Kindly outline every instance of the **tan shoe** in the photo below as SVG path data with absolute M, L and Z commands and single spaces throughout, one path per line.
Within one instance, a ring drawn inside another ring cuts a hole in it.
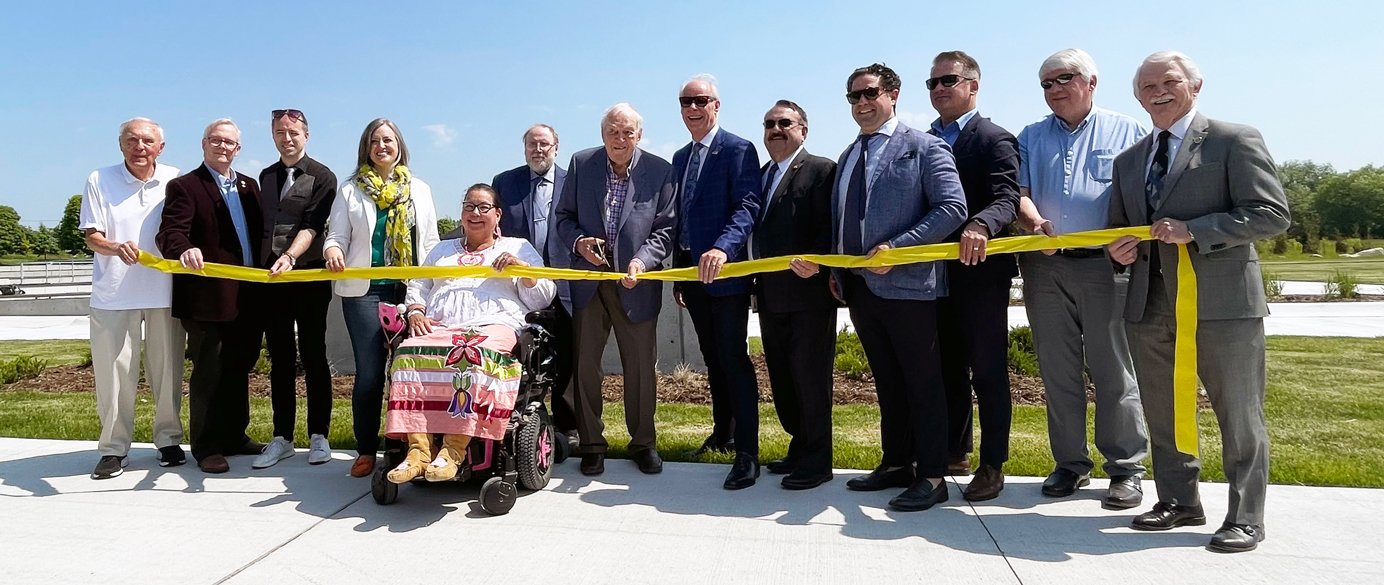
M 412 433 L 408 435 L 409 450 L 404 461 L 386 475 L 390 482 L 397 484 L 407 483 L 424 474 L 425 469 L 432 458 L 431 451 L 431 436 L 426 433 Z
M 470 436 L 462 435 L 444 435 L 442 445 L 435 458 L 425 471 L 425 480 L 432 482 L 449 481 L 455 478 L 459 470 L 459 465 L 464 458 L 466 448 L 470 440 Z
M 376 457 L 373 453 L 366 455 L 360 455 L 354 460 L 350 470 L 350 476 L 360 478 L 370 476 L 374 471 L 376 463 Z

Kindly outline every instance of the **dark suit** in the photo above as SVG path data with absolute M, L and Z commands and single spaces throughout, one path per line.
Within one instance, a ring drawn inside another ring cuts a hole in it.
M 281 308 L 264 320 L 264 334 L 271 362 L 271 391 L 275 436 L 292 440 L 296 419 L 296 384 L 297 362 L 301 357 L 307 396 L 307 429 L 309 434 L 328 434 L 331 414 L 331 376 L 326 354 L 326 318 L 332 294 L 330 281 L 270 284 L 259 287 Z M 294 167 L 293 183 L 285 193 L 283 188 L 288 176 L 287 167 L 280 160 L 260 172 L 263 212 L 263 235 L 260 247 L 260 267 L 270 269 L 303 229 L 316 233 L 311 243 L 296 260 L 294 269 L 323 268 L 322 247 L 332 203 L 336 196 L 337 177 L 328 167 L 305 155 Z
M 657 352 L 656 319 L 662 304 L 662 282 L 644 280 L 629 289 L 615 281 L 571 281 L 575 339 L 579 350 L 575 369 L 577 420 L 581 443 L 586 453 L 603 453 L 608 446 L 603 434 L 601 384 L 601 356 L 613 326 L 618 344 L 624 376 L 625 419 L 631 437 L 630 451 L 654 450 L 656 438 L 654 424 L 656 379 L 654 371 Z M 676 181 L 671 164 L 637 148 L 628 171 L 628 187 L 613 242 L 606 242 L 607 265 L 597 267 L 575 252 L 576 241 L 583 237 L 608 238 L 605 223 L 610 165 L 604 148 L 599 147 L 578 152 L 572 157 L 556 211 L 559 247 L 567 252 L 571 268 L 582 270 L 625 272 L 631 259 L 639 259 L 647 271 L 658 270 L 671 252 L 676 220 Z
M 780 423 L 791 437 L 787 457 L 802 475 L 819 475 L 832 472 L 832 400 L 837 302 L 829 291 L 828 271 L 824 270 L 805 280 L 789 270 L 755 275 L 753 290 L 756 297 L 765 359 L 775 407 Z M 831 253 L 831 195 L 836 163 L 808 153 L 804 148 L 786 166 L 776 188 L 764 197 L 764 211 L 750 243 L 752 258 Z M 761 175 L 767 174 L 770 166 L 766 164 Z
M 722 250 L 730 263 L 746 258 L 744 245 L 759 213 L 760 185 L 757 151 L 750 142 L 719 128 L 700 156 L 700 171 L 695 179 L 688 172 L 693 146 L 689 144 L 675 153 L 673 160 L 676 176 L 680 179 L 679 198 L 678 249 L 674 258 L 676 267 L 697 266 L 702 254 L 713 248 Z M 681 295 L 697 333 L 700 350 L 707 365 L 714 423 L 711 437 L 713 444 L 722 445 L 734 438 L 737 451 L 758 455 L 758 388 L 754 370 L 748 356 L 747 327 L 750 304 L 750 278 L 718 279 L 709 285 L 696 282 L 675 282 L 675 291 Z
M 1110 221 L 1113 226 L 1147 225 L 1167 217 L 1185 222 L 1194 239 L 1187 247 L 1195 271 L 1197 294 L 1197 372 L 1214 409 L 1222 438 L 1223 464 L 1230 487 L 1226 522 L 1263 527 L 1269 460 L 1264 408 L 1266 375 L 1263 318 L 1268 313 L 1254 241 L 1284 233 L 1290 222 L 1286 197 L 1260 133 L 1251 127 L 1211 120 L 1196 113 L 1169 167 L 1155 208 L 1150 205 L 1145 189 L 1157 131 L 1116 157 L 1110 203 Z M 1175 307 L 1179 251 L 1172 245 L 1149 240 L 1140 244 L 1130 272 L 1128 300 L 1124 318 L 1148 427 L 1159 501 L 1199 507 L 1198 479 L 1202 461 L 1176 448 L 1172 375 L 1176 334 Z
M 1012 278 L 1018 273 L 1013 254 L 989 255 L 984 262 L 969 267 L 956 260 L 946 262 L 950 293 L 938 303 L 938 321 L 943 379 L 948 399 L 949 456 L 953 460 L 964 458 L 972 451 L 972 389 L 980 410 L 981 436 L 980 463 L 1000 469 L 1007 458 L 1012 409 L 1007 362 L 1008 334 L 1007 310 Z M 974 221 L 983 224 L 992 239 L 1009 235 L 1008 226 L 1015 220 L 1018 203 L 1018 154 L 1016 137 L 977 113 L 959 131 L 952 148 L 971 217 L 946 241 L 960 241 L 961 232 Z
M 573 397 L 574 391 L 569 389 L 576 350 L 570 307 L 570 289 L 567 280 L 558 280 L 558 293 L 550 308 L 556 312 L 557 318 L 554 322 L 554 335 L 567 343 L 559 343 L 555 361 L 556 375 L 551 398 L 553 423 L 563 433 L 576 429 L 576 418 Z M 534 244 L 533 232 L 535 228 L 532 211 L 533 183 L 533 172 L 526 164 L 495 175 L 492 184 L 499 197 L 502 210 L 499 226 L 504 235 L 525 238 Z M 566 170 L 554 165 L 545 249 L 539 251 L 548 267 L 567 267 L 569 254 L 558 244 L 556 209 L 567 175 Z
M 936 324 L 936 299 L 947 294 L 945 268 L 941 263 L 929 262 L 897 266 L 881 276 L 862 269 L 833 269 L 833 274 L 844 295 L 875 380 L 881 414 L 882 467 L 917 465 L 917 476 L 925 478 L 943 477 L 946 472 L 947 420 L 945 391 L 942 386 Z M 950 148 L 939 138 L 898 123 L 877 161 L 868 186 L 864 217 L 845 207 L 858 144 L 847 148 L 838 161 L 833 196 L 835 248 L 849 252 L 856 245 L 866 253 L 880 243 L 901 247 L 941 242 L 966 221 L 966 203 Z M 862 242 L 842 242 L 846 221 L 860 221 Z
M 189 428 L 193 456 L 200 460 L 210 455 L 234 453 L 251 439 L 245 433 L 249 421 L 248 374 L 259 354 L 258 312 L 265 311 L 251 288 L 238 281 L 190 275 L 173 276 L 172 313 L 186 328 L 194 368 L 189 383 Z M 192 247 L 200 249 L 205 262 L 244 266 L 243 249 L 226 202 L 206 165 L 169 182 L 157 243 L 162 255 L 173 260 Z M 263 226 L 259 188 L 253 179 L 237 174 L 235 183 L 246 224 L 251 264 L 259 257 Z

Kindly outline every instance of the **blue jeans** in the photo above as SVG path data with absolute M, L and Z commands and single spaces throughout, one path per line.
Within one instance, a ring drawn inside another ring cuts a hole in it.
M 361 455 L 373 455 L 378 451 L 380 443 L 380 424 L 386 379 L 387 353 L 385 338 L 378 316 L 378 306 L 380 302 L 399 303 L 403 301 L 403 284 L 372 284 L 365 294 L 359 297 L 342 297 L 342 307 L 345 324 L 352 344 L 355 366 L 355 374 L 352 398 L 353 428 L 357 444 L 357 452 Z

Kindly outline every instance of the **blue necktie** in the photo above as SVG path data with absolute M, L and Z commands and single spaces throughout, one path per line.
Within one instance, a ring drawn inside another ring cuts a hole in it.
M 700 154 L 701 150 L 704 146 L 700 143 L 694 143 L 682 194 L 681 208 L 682 214 L 680 221 L 683 228 L 680 232 L 679 244 L 682 249 L 690 250 L 690 230 L 686 229 L 689 219 L 692 197 L 695 193 L 702 158 Z
M 533 177 L 531 191 L 531 199 L 533 216 L 531 219 L 532 243 L 539 253 L 546 261 L 548 257 L 546 246 L 549 227 L 549 217 L 551 205 L 551 197 L 544 199 L 540 199 L 540 187 L 546 179 L 542 177 Z
M 866 213 L 866 159 L 871 135 L 859 136 L 859 154 L 848 183 L 844 211 L 842 215 L 843 230 L 842 251 L 848 255 L 863 255 L 864 248 L 862 224 Z
M 770 205 L 772 202 L 773 194 L 771 190 L 775 179 L 779 173 L 779 167 L 776 163 L 772 163 L 769 169 L 762 188 L 761 207 L 762 205 L 761 216 L 759 225 L 762 229 L 763 222 L 767 217 Z M 752 254 L 755 259 L 762 258 L 761 240 L 755 236 L 759 229 L 755 229 L 750 235 L 751 247 Z
M 1146 198 L 1149 208 L 1149 215 L 1151 220 L 1152 212 L 1158 208 L 1162 194 L 1161 191 L 1169 164 L 1170 131 L 1165 130 L 1159 133 L 1155 152 L 1145 186 Z

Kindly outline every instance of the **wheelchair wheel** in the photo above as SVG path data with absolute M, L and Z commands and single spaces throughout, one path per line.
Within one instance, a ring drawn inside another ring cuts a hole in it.
M 556 452 L 553 439 L 554 432 L 546 414 L 541 408 L 523 417 L 518 434 L 516 449 L 516 467 L 520 482 L 527 489 L 536 491 L 544 488 L 550 480 Z
M 483 510 L 492 515 L 504 515 L 512 509 L 517 499 L 517 489 L 513 484 L 507 483 L 499 476 L 489 478 L 483 485 L 480 491 L 480 504 Z
M 378 466 L 372 477 L 371 484 L 371 494 L 376 503 L 380 505 L 389 505 L 395 502 L 397 498 L 399 486 L 388 480 L 386 476 L 388 467 Z

